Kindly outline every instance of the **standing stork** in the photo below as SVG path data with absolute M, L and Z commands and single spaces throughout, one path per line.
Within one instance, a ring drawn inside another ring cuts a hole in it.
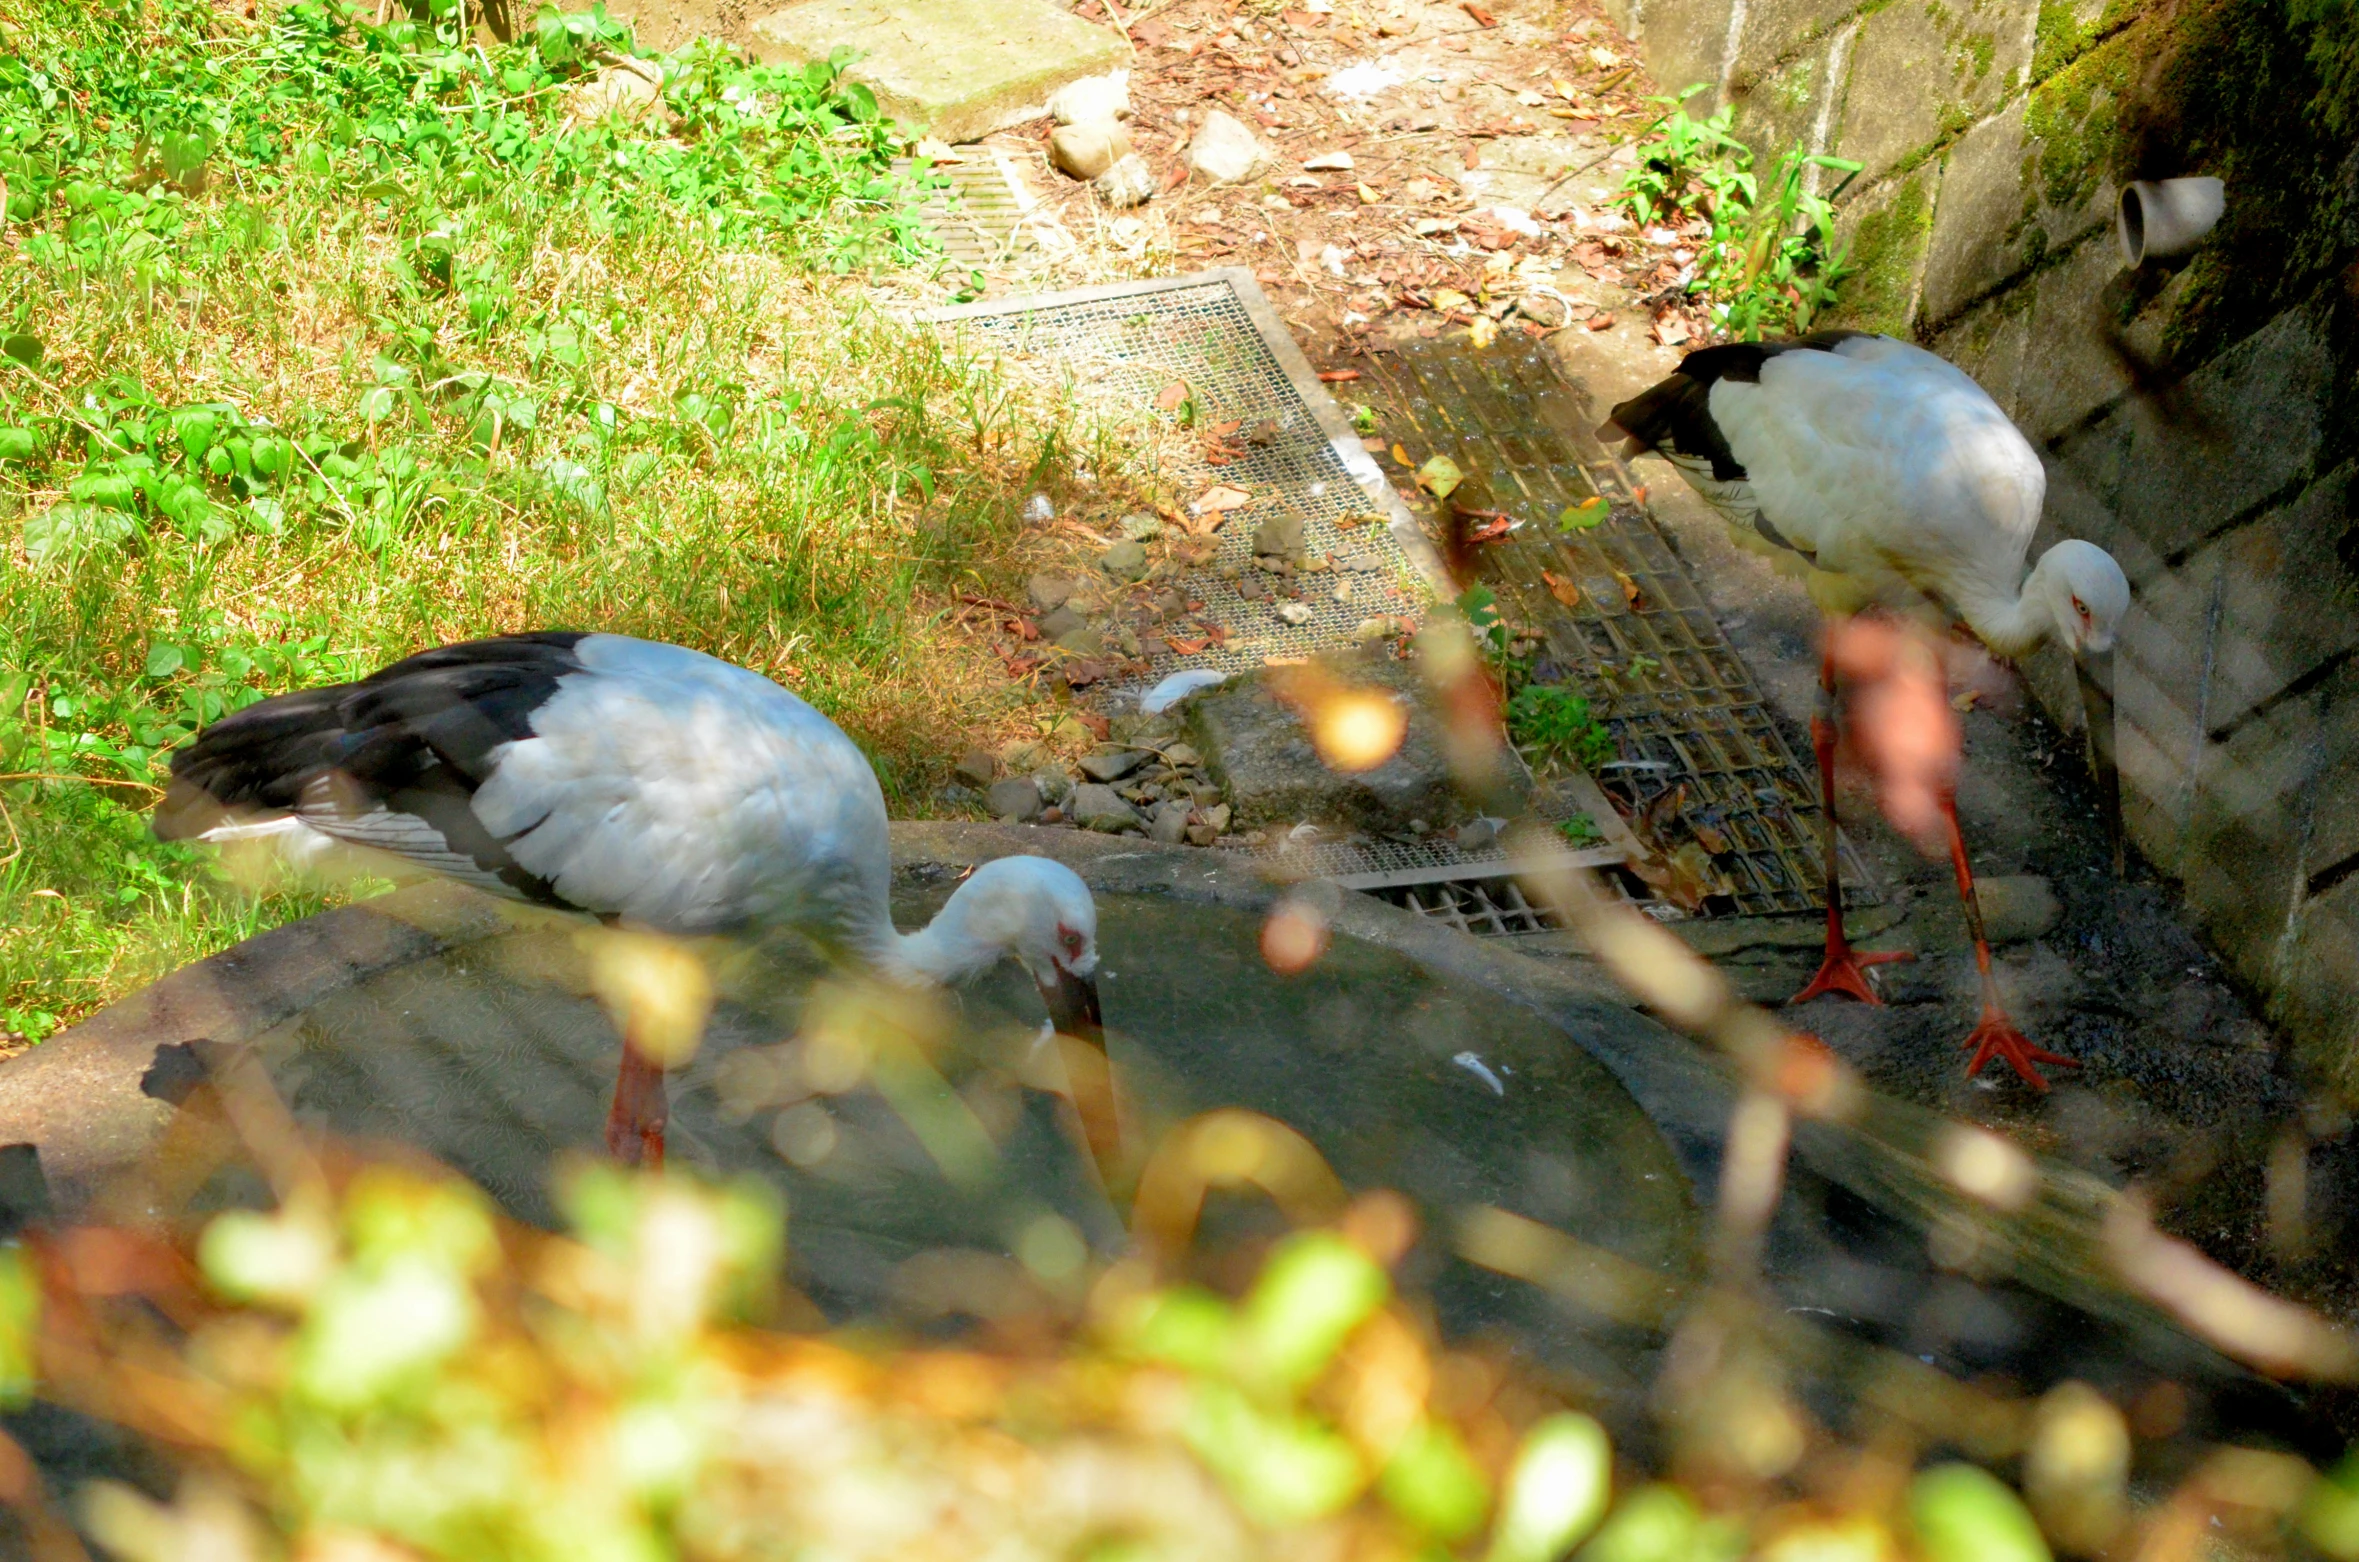
M 1724 345 L 1690 352 L 1673 375 L 1613 410 L 1599 437 L 1625 440 L 1624 453 L 1662 452 L 1747 545 L 1802 565 L 1815 602 L 1836 617 L 1872 606 L 1938 608 L 1999 656 L 2014 660 L 2052 639 L 2076 658 L 2089 725 L 2091 758 L 2119 858 L 2118 782 L 2112 764 L 2111 650 L 2131 589 L 2115 559 L 2084 540 L 2059 541 L 2025 575 L 2025 559 L 2043 507 L 2044 471 L 2031 445 L 1972 378 L 1930 352 L 1878 335 L 1831 330 L 1788 341 Z M 1831 652 L 1822 664 L 1822 699 L 1811 728 L 1822 787 L 1828 921 L 1825 963 L 1794 1003 L 1834 991 L 1876 1004 L 1865 968 L 1904 955 L 1855 952 L 1844 938 L 1833 773 L 1836 739 L 1835 672 Z M 2031 1045 L 2001 1007 L 1951 790 L 1940 797 L 1955 876 L 1974 944 L 1984 1000 L 1967 1074 L 1999 1056 L 2034 1088 L 2047 1088 L 2034 1064 L 2072 1061 Z
M 161 840 L 270 838 L 299 856 L 337 841 L 377 849 L 497 895 L 681 937 L 792 927 L 835 958 L 908 986 L 953 984 L 1011 958 L 1035 977 L 1056 1029 L 1102 1048 L 1094 900 L 1080 878 L 1064 865 L 1029 855 L 995 860 L 974 871 L 924 930 L 904 936 L 890 920 L 887 815 L 879 783 L 861 751 L 824 715 L 765 677 L 688 649 L 609 634 L 558 632 L 506 636 L 441 647 L 398 661 L 361 681 L 271 697 L 218 721 L 173 755 L 171 784 L 152 821 Z M 618 1159 L 661 1163 L 667 1108 L 662 1070 L 627 1030 L 605 1139 Z

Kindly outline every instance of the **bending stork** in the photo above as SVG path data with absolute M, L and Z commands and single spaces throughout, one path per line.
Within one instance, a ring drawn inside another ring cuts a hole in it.
M 904 936 L 890 921 L 887 815 L 877 779 L 862 753 L 829 719 L 767 678 L 694 651 L 615 635 L 562 632 L 507 636 L 442 647 L 396 662 L 362 681 L 268 698 L 218 721 L 173 755 L 171 785 L 152 822 L 158 838 L 218 841 L 267 836 L 300 856 L 336 841 L 377 849 L 495 894 L 676 936 L 795 928 L 838 959 L 910 986 L 953 984 L 1011 958 L 1035 977 L 1057 1030 L 1102 1047 L 1094 901 L 1072 870 L 1041 857 L 1008 857 L 977 868 L 924 930 Z M 619 1159 L 660 1163 L 667 1112 L 662 1071 L 626 1030 L 606 1142 Z
M 2082 540 L 2059 541 L 2025 574 L 2024 563 L 2041 513 L 2045 473 L 2028 442 L 1971 377 L 1931 353 L 1882 336 L 1832 330 L 1789 341 L 1718 346 L 1691 352 L 1672 376 L 1613 410 L 1599 437 L 1626 440 L 1625 453 L 1662 452 L 1747 544 L 1804 564 L 1814 600 L 1831 614 L 1929 602 L 1963 623 L 1995 654 L 2013 660 L 2052 639 L 2076 657 L 2089 724 L 2091 756 L 2119 859 L 2118 783 L 2112 766 L 2111 650 L 2131 589 L 2112 556 Z M 1832 991 L 1879 1003 L 1864 968 L 1904 955 L 1852 951 L 1842 925 L 1834 788 L 1835 676 L 1831 656 L 1822 665 L 1822 704 L 1811 726 L 1822 786 L 1828 915 L 1826 961 L 1794 1003 Z M 2035 1088 L 2047 1088 L 2034 1064 L 2072 1061 L 2031 1045 L 2002 1011 L 1951 792 L 1941 798 L 1957 885 L 1974 940 L 1984 999 L 1968 1075 L 1998 1056 Z

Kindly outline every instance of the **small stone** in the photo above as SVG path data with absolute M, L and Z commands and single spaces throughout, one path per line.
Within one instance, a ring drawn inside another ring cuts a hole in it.
M 1184 841 L 1188 824 L 1189 806 L 1181 802 L 1167 802 L 1157 808 L 1149 832 L 1152 839 L 1162 844 L 1177 845 Z
M 1110 120 L 1063 126 L 1053 131 L 1050 142 L 1050 159 L 1059 170 L 1078 180 L 1094 180 L 1107 172 L 1122 158 L 1134 155 L 1128 131 Z
M 960 780 L 979 788 L 989 786 L 998 774 L 998 764 L 994 755 L 981 749 L 973 749 L 964 754 L 954 767 L 954 772 Z
M 1248 601 L 1260 601 L 1268 595 L 1268 587 L 1258 575 L 1251 575 L 1238 580 L 1236 588 L 1239 595 Z
M 1082 828 L 1105 833 L 1115 833 L 1140 827 L 1141 821 L 1137 812 L 1107 785 L 1083 784 L 1075 788 L 1066 811 Z
M 1093 181 L 1093 187 L 1105 205 L 1113 210 L 1128 210 L 1144 204 L 1156 193 L 1157 183 L 1151 166 L 1144 157 L 1134 151 L 1117 160 Z
M 1254 555 L 1290 559 L 1301 554 L 1304 546 L 1304 522 L 1300 514 L 1288 511 L 1275 514 L 1262 521 L 1255 531 L 1252 547 Z
M 1217 834 L 1226 832 L 1232 817 L 1232 809 L 1225 803 L 1217 803 L 1207 807 L 1199 805 L 1198 814 Z
M 1089 659 L 1102 655 L 1104 648 L 1102 638 L 1096 629 L 1083 625 L 1058 635 L 1053 642 L 1057 648 L 1076 658 Z
M 1192 746 L 1185 743 L 1176 743 L 1165 749 L 1165 761 L 1170 767 L 1177 768 L 1195 767 L 1202 763 L 1200 753 Z
M 1307 171 L 1348 171 L 1354 169 L 1354 160 L 1349 152 L 1340 150 L 1318 154 L 1303 160 L 1302 167 Z
M 1136 581 L 1145 575 L 1149 563 L 1143 543 L 1136 541 L 1124 541 L 1115 544 L 1100 555 L 1099 566 L 1108 576 L 1125 581 Z
M 1325 573 L 1333 567 L 1331 561 L 1325 557 L 1313 555 L 1302 559 L 1299 566 L 1302 572 L 1312 574 Z
M 1135 659 L 1142 655 L 1141 643 L 1137 633 L 1126 626 L 1117 628 L 1115 640 L 1124 655 Z
M 1358 573 L 1370 573 L 1383 569 L 1383 561 L 1373 553 L 1361 551 L 1352 551 L 1336 556 L 1335 567 L 1341 570 Z
M 1046 573 L 1035 573 L 1027 583 L 1027 593 L 1034 606 L 1043 612 L 1048 612 L 1062 606 L 1073 593 L 1074 584 L 1070 579 Z
M 1295 600 L 1278 604 L 1275 610 L 1277 616 L 1287 624 L 1299 627 L 1309 624 L 1315 616 L 1314 610 L 1307 604 Z
M 1080 762 L 1080 767 L 1094 782 L 1109 783 L 1130 774 L 1141 766 L 1149 756 L 1142 750 L 1133 748 L 1110 747 L 1103 748 L 1084 757 Z
M 662 94 L 660 69 L 653 62 L 632 60 L 607 65 L 573 87 L 567 96 L 570 116 L 584 123 L 615 117 L 631 122 L 661 111 Z
M 1189 824 L 1184 831 L 1188 844 L 1200 847 L 1209 847 L 1217 841 L 1220 831 L 1208 824 Z
M 1039 788 L 1029 776 L 1016 776 L 994 782 L 986 792 L 986 806 L 995 818 L 1027 822 L 1039 817 L 1044 805 Z
M 1074 784 L 1070 776 L 1063 767 L 1051 765 L 1035 770 L 1030 778 L 1040 794 L 1052 804 L 1060 804 L 1069 796 Z
M 1191 168 L 1214 184 L 1239 184 L 1256 176 L 1269 162 L 1272 154 L 1244 124 L 1223 111 L 1210 111 L 1190 142 L 1187 159 Z
M 1109 603 L 1104 582 L 1093 577 L 1075 581 L 1074 589 L 1066 604 L 1077 612 L 1087 615 L 1093 615 L 1104 611 Z
M 1188 611 L 1188 600 L 1184 594 L 1176 590 L 1168 590 L 1156 596 L 1153 606 L 1158 615 L 1166 620 L 1184 617 Z
M 1206 780 L 1197 780 L 1190 783 L 1191 794 L 1199 809 L 1209 809 L 1221 802 L 1222 794 L 1218 785 Z
M 1116 70 L 1103 75 L 1084 78 L 1067 83 L 1050 96 L 1046 107 L 1060 127 L 1097 121 L 1112 121 L 1130 117 L 1132 109 L 1128 88 L 1129 73 L 1125 70 Z
M 1055 518 L 1055 508 L 1053 502 L 1046 493 L 1036 492 L 1028 497 L 1022 509 L 1023 520 L 1033 524 L 1043 524 Z
M 1488 851 L 1496 846 L 1500 838 L 1500 821 L 1489 818 L 1478 818 L 1459 825 L 1455 832 L 1455 842 L 1459 850 L 1470 853 Z
M 1038 769 L 1048 761 L 1048 753 L 1040 743 L 1032 740 L 1016 740 L 1000 747 L 996 752 L 1001 773 L 1009 775 L 1026 775 Z
M 1986 938 L 1995 945 L 2031 942 L 2054 930 L 2062 919 L 2062 907 L 2048 879 L 2040 875 L 1985 876 L 1976 881 L 1977 899 L 1982 913 Z
M 959 784 L 953 783 L 944 786 L 937 791 L 937 800 L 946 806 L 954 808 L 963 808 L 981 802 L 981 794 L 972 788 Z
M 1053 805 L 1045 808 L 1042 812 L 1038 822 L 1045 824 L 1060 824 L 1065 822 L 1065 817 L 1061 808 Z
M 1120 517 L 1119 528 L 1124 539 L 1139 541 L 1153 540 L 1162 534 L 1163 522 L 1158 516 L 1147 512 L 1134 512 Z

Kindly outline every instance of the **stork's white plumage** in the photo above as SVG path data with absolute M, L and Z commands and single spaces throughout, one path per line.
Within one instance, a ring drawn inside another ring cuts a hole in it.
M 684 648 L 606 634 L 539 633 L 441 647 L 393 664 L 362 681 L 267 699 L 215 723 L 173 756 L 172 783 L 153 823 L 159 838 L 219 841 L 270 835 L 298 855 L 337 842 L 373 848 L 497 894 L 676 936 L 795 929 L 839 959 L 909 985 L 952 984 L 1012 958 L 1036 978 L 1058 1029 L 1102 1045 L 1096 990 L 1095 903 L 1077 874 L 1038 856 L 1000 859 L 972 873 L 926 929 L 904 936 L 891 923 L 887 815 L 879 783 L 861 751 L 824 715 L 763 676 Z M 618 1154 L 661 1153 L 662 1079 L 627 1040 L 608 1141 Z
M 2119 842 L 2111 765 L 2110 652 L 2131 593 L 2124 573 L 2106 552 L 2078 539 L 2058 542 L 2026 573 L 2024 566 L 2044 498 L 2044 471 L 2029 443 L 1973 379 L 1933 354 L 1886 337 L 1827 331 L 1793 341 L 1719 346 L 1688 354 L 1677 373 L 1615 409 L 1600 436 L 1627 439 L 1626 452 L 1662 452 L 1747 543 L 1783 555 L 1804 573 L 1821 608 L 1837 615 L 1867 607 L 1932 608 L 1964 624 L 1997 655 L 2016 659 L 2052 639 L 2081 661 L 2093 760 Z M 1878 1002 L 1863 968 L 1895 955 L 1864 955 L 1850 949 L 1842 927 L 1833 788 L 1833 670 L 1822 674 L 1826 704 L 1812 724 L 1823 788 L 1829 915 L 1827 961 L 1796 1002 L 1831 991 Z M 2032 1047 L 2000 1009 L 1952 799 L 1946 799 L 1954 863 L 1983 978 L 1985 1006 L 1969 1074 L 1997 1055 L 2042 1089 L 2035 1063 L 2069 1061 Z

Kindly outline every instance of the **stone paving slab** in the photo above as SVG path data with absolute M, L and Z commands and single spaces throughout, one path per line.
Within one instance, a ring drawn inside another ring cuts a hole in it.
M 950 142 L 971 141 L 1041 113 L 1048 95 L 1063 84 L 1121 66 L 1131 53 L 1121 36 L 1080 19 L 1050 0 L 806 0 L 756 21 L 752 28 L 763 52 L 774 59 L 823 60 L 842 47 L 860 56 L 849 74 L 871 88 L 886 111 L 911 127 Z

